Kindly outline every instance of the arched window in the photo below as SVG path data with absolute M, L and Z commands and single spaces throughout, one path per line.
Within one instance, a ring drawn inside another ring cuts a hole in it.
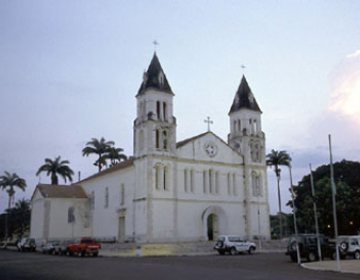
M 155 139 L 156 143 L 156 148 L 159 149 L 160 149 L 160 133 L 161 133 L 160 129 L 156 129 L 155 133 L 156 135 Z
M 194 190 L 194 172 L 193 168 L 190 172 L 190 190 L 193 194 Z
M 161 181 L 160 183 L 161 177 L 161 166 L 160 164 L 156 164 L 155 169 L 155 185 L 156 189 L 160 189 L 160 187 Z
M 108 208 L 109 204 L 109 190 L 107 186 L 105 189 L 105 199 L 104 208 Z
M 219 190 L 220 188 L 219 183 L 220 185 L 219 177 L 219 173 L 218 170 L 215 174 L 215 193 L 218 194 L 219 194 Z
M 233 123 L 233 129 L 235 133 L 237 129 L 237 122 L 235 119 Z
M 120 204 L 122 207 L 125 203 L 125 188 L 124 184 L 121 184 L 121 191 L 120 189 L 121 193 Z
M 75 223 L 75 212 L 74 214 L 75 210 L 73 206 L 71 207 L 69 207 L 68 212 L 68 223 Z
M 188 192 L 188 170 L 186 169 L 184 169 L 184 191 L 187 192 Z
M 163 188 L 164 190 L 168 190 L 168 166 L 164 166 L 163 175 Z
M 92 210 L 96 209 L 95 208 L 95 194 L 93 190 L 91 193 L 90 202 L 91 211 Z
M 253 125 L 253 133 L 256 134 L 257 134 L 258 130 L 257 124 L 257 120 L 255 119 L 254 118 Z
M 207 181 L 206 183 L 207 179 L 207 172 L 205 171 L 203 171 L 203 192 L 206 193 L 207 193 Z
M 227 175 L 227 181 L 228 195 L 231 195 L 231 176 L 229 172 Z
M 158 101 L 156 102 L 156 106 L 157 118 L 160 119 L 161 119 L 161 105 L 160 101 Z
M 162 134 L 163 148 L 163 149 L 167 150 L 168 148 L 168 132 L 167 130 L 163 130 Z
M 139 145 L 140 151 L 143 151 L 144 145 L 144 132 L 142 129 L 139 134 Z
M 167 106 L 166 102 L 163 102 L 163 120 L 166 121 L 167 121 Z
M 232 181 L 233 185 L 233 193 L 236 197 L 237 193 L 236 178 L 236 174 L 234 173 L 233 173 L 233 183 Z
M 238 130 L 240 133 L 241 129 L 241 120 L 238 120 Z
M 252 190 L 253 196 L 262 196 L 261 180 L 260 175 L 256 174 L 256 172 L 252 172 L 251 179 L 252 177 Z
M 213 187 L 213 171 L 211 168 L 209 171 L 209 193 L 213 193 L 214 192 Z

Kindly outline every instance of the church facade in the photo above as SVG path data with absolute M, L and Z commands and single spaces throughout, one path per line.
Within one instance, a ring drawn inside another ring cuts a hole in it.
M 244 76 L 236 93 L 229 113 L 230 131 L 226 142 L 210 131 L 179 142 L 176 138 L 176 119 L 173 113 L 173 101 L 174 95 L 155 52 L 136 97 L 137 101 L 137 114 L 134 124 L 134 152 L 131 158 L 70 186 L 37 185 L 32 198 L 31 236 L 38 239 L 70 238 L 84 236 L 90 236 L 100 239 L 112 239 L 122 242 L 126 241 L 155 243 L 211 240 L 220 234 L 235 234 L 250 238 L 270 238 L 269 211 L 265 149 L 265 136 L 261 128 L 261 111 Z

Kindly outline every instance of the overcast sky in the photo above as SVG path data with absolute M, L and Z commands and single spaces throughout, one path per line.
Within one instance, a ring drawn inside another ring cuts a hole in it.
M 334 161 L 345 159 L 359 161 L 360 151 L 360 1 L 303 1 L 212 1 L 208 0 L 198 1 L 140 1 L 70 0 L 54 1 L 1 0 L 0 8 L 0 176 L 6 171 L 17 174 L 27 181 L 27 191 L 16 191 L 16 199 L 30 198 L 37 183 L 50 183 L 50 178 L 42 174 L 40 178 L 35 176 L 37 169 L 44 163 L 44 159 L 59 156 L 70 161 L 72 169 L 84 178 L 96 172 L 95 156 L 82 157 L 81 151 L 89 139 L 104 137 L 125 150 L 125 154 L 132 155 L 132 127 L 136 111 L 136 94 L 154 51 L 153 40 L 158 40 L 157 54 L 174 93 L 174 113 L 177 118 L 177 142 L 207 131 L 204 119 L 209 115 L 213 121 L 212 131 L 226 141 L 229 130 L 228 112 L 244 71 L 248 82 L 262 111 L 262 126 L 267 138 L 266 147 L 268 153 L 271 149 L 288 151 L 293 159 L 294 184 L 309 173 L 309 162 L 315 168 L 329 162 L 328 147 L 328 133 L 332 134 Z M 276 185 L 273 170 L 268 169 L 270 213 L 278 212 Z M 288 171 L 283 167 L 281 186 L 284 206 L 290 198 Z M 8 196 L 6 192 L 0 192 L 0 213 L 6 208 Z

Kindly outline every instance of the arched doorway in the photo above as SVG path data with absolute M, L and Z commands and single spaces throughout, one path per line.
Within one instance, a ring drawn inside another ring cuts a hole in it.
M 214 240 L 217 236 L 219 232 L 218 229 L 219 229 L 218 222 L 218 216 L 212 213 L 212 214 L 209 215 L 207 219 L 207 236 L 208 240 Z
M 215 206 L 210 206 L 205 209 L 201 217 L 202 223 L 201 222 L 202 230 L 202 234 L 203 240 L 215 240 L 218 235 L 227 233 L 228 231 L 228 219 L 225 212 L 220 206 L 214 205 Z

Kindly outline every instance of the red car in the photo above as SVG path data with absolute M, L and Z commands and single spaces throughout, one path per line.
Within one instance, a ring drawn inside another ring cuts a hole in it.
M 85 237 L 83 238 L 76 239 L 74 243 L 67 245 L 66 254 L 68 256 L 70 256 L 76 254 L 81 257 L 85 256 L 86 255 L 98 256 L 99 252 L 101 248 L 101 244 L 97 244 L 92 238 Z

